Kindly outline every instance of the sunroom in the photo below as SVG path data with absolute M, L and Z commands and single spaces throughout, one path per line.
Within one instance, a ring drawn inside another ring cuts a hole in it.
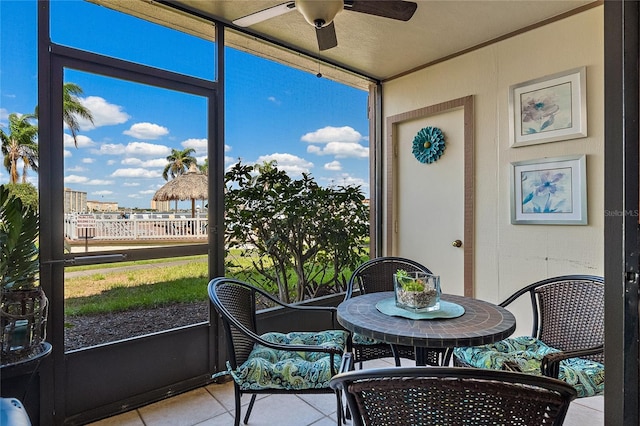
M 209 306 L 206 319 L 168 330 L 79 349 L 65 350 L 65 267 L 73 263 L 112 263 L 116 261 L 206 255 L 208 279 L 225 275 L 224 220 L 224 179 L 228 117 L 240 116 L 249 122 L 257 111 L 241 111 L 244 105 L 229 98 L 243 78 L 256 78 L 254 69 L 233 64 L 241 76 L 229 74 L 237 53 L 269 60 L 307 75 L 305 102 L 339 110 L 341 89 L 324 89 L 323 80 L 358 92 L 368 128 L 368 194 L 370 210 L 370 256 L 403 256 L 423 263 L 441 276 L 443 292 L 497 303 L 522 286 L 548 277 L 570 274 L 598 275 L 605 278 L 607 384 L 605 398 L 605 424 L 638 424 L 638 200 L 638 3 L 590 1 L 417 1 L 415 13 L 407 20 L 376 16 L 379 5 L 402 2 L 348 1 L 333 20 L 336 40 L 322 38 L 291 4 L 275 1 L 91 0 L 82 7 L 109 9 L 109 13 L 130 15 L 187 34 L 190 40 L 204 41 L 197 57 L 185 58 L 176 44 L 163 53 L 177 62 L 169 70 L 144 61 L 144 49 L 163 49 L 162 39 L 147 46 L 117 37 L 117 31 L 98 46 L 73 45 L 60 27 L 73 27 L 74 7 L 61 2 L 38 1 L 38 96 L 41 283 L 50 301 L 47 340 L 54 349 L 39 365 L 26 400 L 34 424 L 85 424 L 212 383 L 211 375 L 225 368 L 226 350 L 216 312 Z M 92 253 L 67 253 L 64 249 L 64 193 L 68 180 L 62 105 L 64 84 L 84 74 L 97 75 L 121 91 L 154 89 L 158 92 L 141 99 L 150 110 L 164 98 L 201 106 L 197 117 L 183 117 L 200 127 L 208 153 L 208 235 L 206 241 L 142 248 L 109 247 Z M 581 176 L 571 192 L 578 201 L 572 214 L 558 221 L 539 211 L 525 215 L 515 209 L 515 202 L 524 203 L 522 187 L 513 183 L 513 172 L 546 164 L 562 164 Z M 546 138 L 541 131 L 522 132 L 520 93 L 570 83 L 576 88 L 570 130 Z M 442 130 L 446 146 L 439 157 L 424 162 L 412 144 L 423 129 Z M 271 309 L 260 318 L 265 329 L 277 328 L 293 320 Z M 524 304 L 510 308 L 517 319 L 517 334 L 527 334 L 531 327 Z M 338 306 L 342 293 L 310 300 L 309 304 Z M 135 49 L 134 58 L 116 52 Z M 254 129 L 253 137 L 269 131 Z

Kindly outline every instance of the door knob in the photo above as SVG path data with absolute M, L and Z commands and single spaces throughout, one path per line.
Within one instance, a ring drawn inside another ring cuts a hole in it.
M 458 239 L 456 239 L 456 240 L 452 242 L 452 246 L 458 248 L 462 246 L 462 241 Z

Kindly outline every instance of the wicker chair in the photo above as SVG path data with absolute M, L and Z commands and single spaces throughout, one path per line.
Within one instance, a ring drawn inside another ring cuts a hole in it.
M 361 264 L 353 273 L 348 283 L 344 300 L 362 294 L 389 291 L 394 291 L 393 275 L 399 269 L 403 269 L 410 273 L 419 271 L 431 274 L 430 270 L 416 261 L 399 257 L 378 257 Z M 412 346 L 392 345 L 362 336 L 355 333 L 353 337 L 353 344 L 354 362 L 362 366 L 362 362 L 381 358 L 394 357 L 396 366 L 401 366 L 400 357 L 415 360 L 415 352 Z M 430 350 L 426 352 L 426 360 L 428 365 L 441 365 L 443 361 L 446 350 Z
M 579 397 L 600 394 L 604 389 L 604 281 L 602 277 L 583 275 L 567 275 L 542 280 L 522 288 L 499 305 L 505 307 L 526 293 L 530 297 L 533 316 L 533 328 L 531 336 L 511 338 L 493 344 L 475 347 L 453 349 L 455 366 L 505 369 L 543 375 L 564 380 L 575 386 Z
M 351 371 L 337 375 L 330 382 L 334 389 L 344 392 L 353 421 L 354 426 L 366 425 L 371 426 L 383 425 L 387 426 L 426 425 L 467 425 L 471 426 L 494 425 L 562 425 L 571 401 L 577 397 L 573 387 L 557 379 L 514 372 L 451 367 L 390 367 L 386 368 Z
M 350 334 L 343 330 L 332 330 L 313 332 L 265 333 L 258 336 L 256 314 L 256 298 L 284 308 L 297 310 L 303 314 L 311 312 L 325 312 L 335 325 L 335 307 L 299 306 L 284 304 L 260 289 L 238 280 L 227 278 L 216 278 L 209 283 L 208 290 L 210 299 L 222 319 L 228 350 L 227 371 L 214 374 L 214 378 L 228 373 L 233 377 L 235 393 L 235 426 L 240 425 L 241 407 L 241 398 L 243 394 L 252 394 L 244 419 L 244 424 L 248 422 L 257 394 L 292 393 L 334 393 L 329 384 L 329 380 L 340 371 L 343 355 L 350 345 Z M 337 405 L 338 425 L 342 424 L 343 416 L 341 397 L 337 393 Z

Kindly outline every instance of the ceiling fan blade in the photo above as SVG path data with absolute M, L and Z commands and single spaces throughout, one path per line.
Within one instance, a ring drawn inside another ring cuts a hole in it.
M 327 50 L 337 46 L 337 38 L 334 24 L 332 21 L 330 24 L 318 29 L 316 29 L 316 33 L 319 49 L 321 51 Z
M 408 1 L 392 0 L 387 1 L 381 0 L 382 1 L 352 0 L 345 0 L 345 10 L 353 11 L 377 16 L 404 21 L 410 20 L 417 8 L 417 3 Z
M 232 23 L 241 27 L 247 27 L 258 23 L 277 16 L 284 14 L 293 10 L 295 10 L 295 1 L 288 1 L 290 2 L 283 3 L 248 15 L 237 19 L 232 21 Z

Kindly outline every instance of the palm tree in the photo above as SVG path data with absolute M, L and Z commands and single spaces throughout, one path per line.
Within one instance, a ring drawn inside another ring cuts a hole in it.
M 196 151 L 192 148 L 188 148 L 181 151 L 176 149 L 172 149 L 172 153 L 168 156 L 166 158 L 168 162 L 163 171 L 163 178 L 168 181 L 170 175 L 172 179 L 186 172 L 192 164 L 197 166 L 197 159 L 191 155 Z M 177 210 L 178 199 L 175 202 L 175 209 L 177 213 Z
M 93 116 L 89 109 L 82 105 L 78 97 L 84 93 L 82 88 L 74 83 L 68 82 L 63 84 L 63 121 L 68 127 L 71 132 L 76 148 L 78 147 L 77 137 L 80 127 L 77 117 L 83 118 L 89 121 L 93 124 Z M 35 107 L 35 116 L 38 117 L 38 106 Z
M 191 155 L 196 151 L 192 148 L 188 148 L 181 151 L 179 150 L 173 149 L 170 155 L 166 157 L 168 163 L 165 167 L 162 175 L 165 180 L 168 181 L 170 175 L 172 179 L 186 172 L 192 164 L 196 165 L 197 159 Z
M 2 142 L 1 150 L 2 150 L 4 166 L 10 175 L 10 183 L 17 183 L 19 176 L 17 168 L 18 159 L 22 159 L 23 163 L 22 182 L 26 183 L 27 170 L 30 168 L 37 172 L 38 170 L 38 146 L 36 140 L 38 130 L 37 126 L 30 123 L 29 120 L 35 118 L 33 114 L 20 115 L 13 113 L 9 115 L 9 134 L 0 129 L 0 138 Z
M 76 147 L 77 149 L 77 135 L 80 129 L 77 117 L 80 117 L 90 121 L 93 125 L 93 117 L 90 111 L 85 106 L 80 103 L 78 96 L 83 94 L 82 88 L 74 83 L 68 82 L 63 85 L 63 120 L 70 130 Z
M 208 170 L 209 166 L 208 162 L 208 158 L 205 158 L 204 163 L 204 164 L 199 166 L 199 169 L 203 174 L 208 175 Z

